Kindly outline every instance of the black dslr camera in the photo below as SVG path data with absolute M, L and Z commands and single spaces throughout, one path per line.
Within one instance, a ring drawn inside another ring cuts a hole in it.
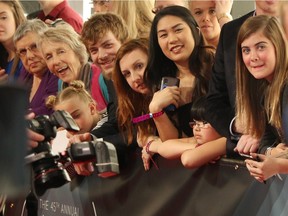
M 47 189 L 59 187 L 70 181 L 70 178 L 62 163 L 60 162 L 61 156 L 52 152 L 50 141 L 56 137 L 57 132 L 57 128 L 62 127 L 69 131 L 79 131 L 79 128 L 69 113 L 62 111 L 56 111 L 50 116 L 44 115 L 38 116 L 31 120 L 28 120 L 28 125 L 30 129 L 44 136 L 45 137 L 44 141 L 38 143 L 37 147 L 32 149 L 32 153 L 25 157 L 26 163 L 32 165 L 34 177 L 34 188 L 37 195 L 43 195 Z M 115 147 L 110 143 L 97 141 L 99 142 L 85 142 L 71 145 L 71 147 L 67 149 L 67 157 L 71 159 L 72 162 L 77 162 L 96 161 L 96 165 L 99 177 L 108 177 L 119 173 L 119 168 L 117 155 Z

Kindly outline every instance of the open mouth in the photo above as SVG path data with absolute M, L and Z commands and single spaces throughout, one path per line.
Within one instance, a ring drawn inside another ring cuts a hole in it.
M 174 46 L 169 50 L 172 52 L 176 54 L 180 52 L 183 47 L 183 45 L 176 45 L 178 46 Z
M 59 74 L 63 74 L 68 68 L 67 64 L 66 66 L 64 66 L 57 70 L 58 75 Z

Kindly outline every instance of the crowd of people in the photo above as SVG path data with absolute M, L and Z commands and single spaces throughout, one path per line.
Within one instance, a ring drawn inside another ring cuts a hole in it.
M 287 174 L 288 137 L 287 100 L 288 53 L 287 42 L 287 6 L 286 2 L 255 0 L 255 10 L 234 20 L 230 13 L 233 4 L 232 0 L 198 1 L 93 1 L 95 14 L 83 23 L 80 16 L 71 8 L 65 0 L 49 1 L 39 1 L 42 10 L 25 18 L 24 12 L 18 0 L 0 1 L 0 83 L 15 82 L 27 85 L 29 92 L 27 117 L 32 118 L 36 115 L 49 114 L 60 109 L 69 112 L 80 128 L 79 134 L 69 134 L 69 145 L 80 141 L 101 140 L 111 142 L 116 147 L 121 163 L 121 158 L 128 147 L 142 148 L 142 157 L 145 170 L 149 170 L 154 153 L 168 159 L 181 159 L 183 166 L 190 169 L 215 161 L 224 156 L 245 160 L 242 154 L 254 157 L 244 161 L 251 175 L 261 182 L 279 173 Z M 74 164 L 78 175 L 90 175 L 94 170 L 91 163 Z M 28 130 L 29 146 L 33 148 L 43 139 L 42 135 Z M 179 80 L 179 85 L 161 87 L 164 78 Z M 61 22 L 52 22 L 59 18 Z

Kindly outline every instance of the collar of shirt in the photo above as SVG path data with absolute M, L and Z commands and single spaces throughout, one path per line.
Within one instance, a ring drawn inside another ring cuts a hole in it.
M 65 0 L 64 1 L 57 5 L 50 13 L 45 16 L 44 12 L 42 11 L 40 12 L 38 16 L 41 20 L 45 21 L 47 19 L 54 20 L 60 17 L 59 16 L 59 15 L 61 11 L 65 9 L 68 5 L 67 1 Z

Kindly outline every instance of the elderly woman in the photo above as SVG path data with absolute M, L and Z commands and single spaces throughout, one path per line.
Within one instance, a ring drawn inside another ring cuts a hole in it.
M 14 35 L 14 42 L 17 54 L 20 58 L 26 71 L 23 71 L 20 76 L 29 87 L 30 92 L 29 97 L 29 105 L 30 111 L 34 112 L 36 115 L 51 114 L 54 110 L 46 108 L 45 102 L 46 98 L 50 95 L 54 95 L 57 93 L 58 85 L 58 78 L 49 71 L 40 51 L 38 49 L 36 44 L 39 39 L 39 33 L 47 29 L 48 28 L 45 23 L 40 20 L 30 20 L 21 24 L 17 29 Z
M 86 89 L 90 92 L 92 96 L 95 100 L 97 104 L 97 110 L 101 112 L 105 111 L 106 109 L 108 99 L 107 95 L 107 88 L 104 82 L 104 79 L 102 83 L 101 72 L 99 68 L 94 65 L 88 64 L 88 56 L 85 45 L 80 41 L 79 36 L 72 27 L 68 25 L 63 24 L 51 28 L 41 34 L 41 40 L 39 41 L 39 45 L 44 59 L 50 71 L 60 78 L 58 89 L 61 90 L 68 86 L 72 81 L 76 80 L 80 80 L 84 82 Z

